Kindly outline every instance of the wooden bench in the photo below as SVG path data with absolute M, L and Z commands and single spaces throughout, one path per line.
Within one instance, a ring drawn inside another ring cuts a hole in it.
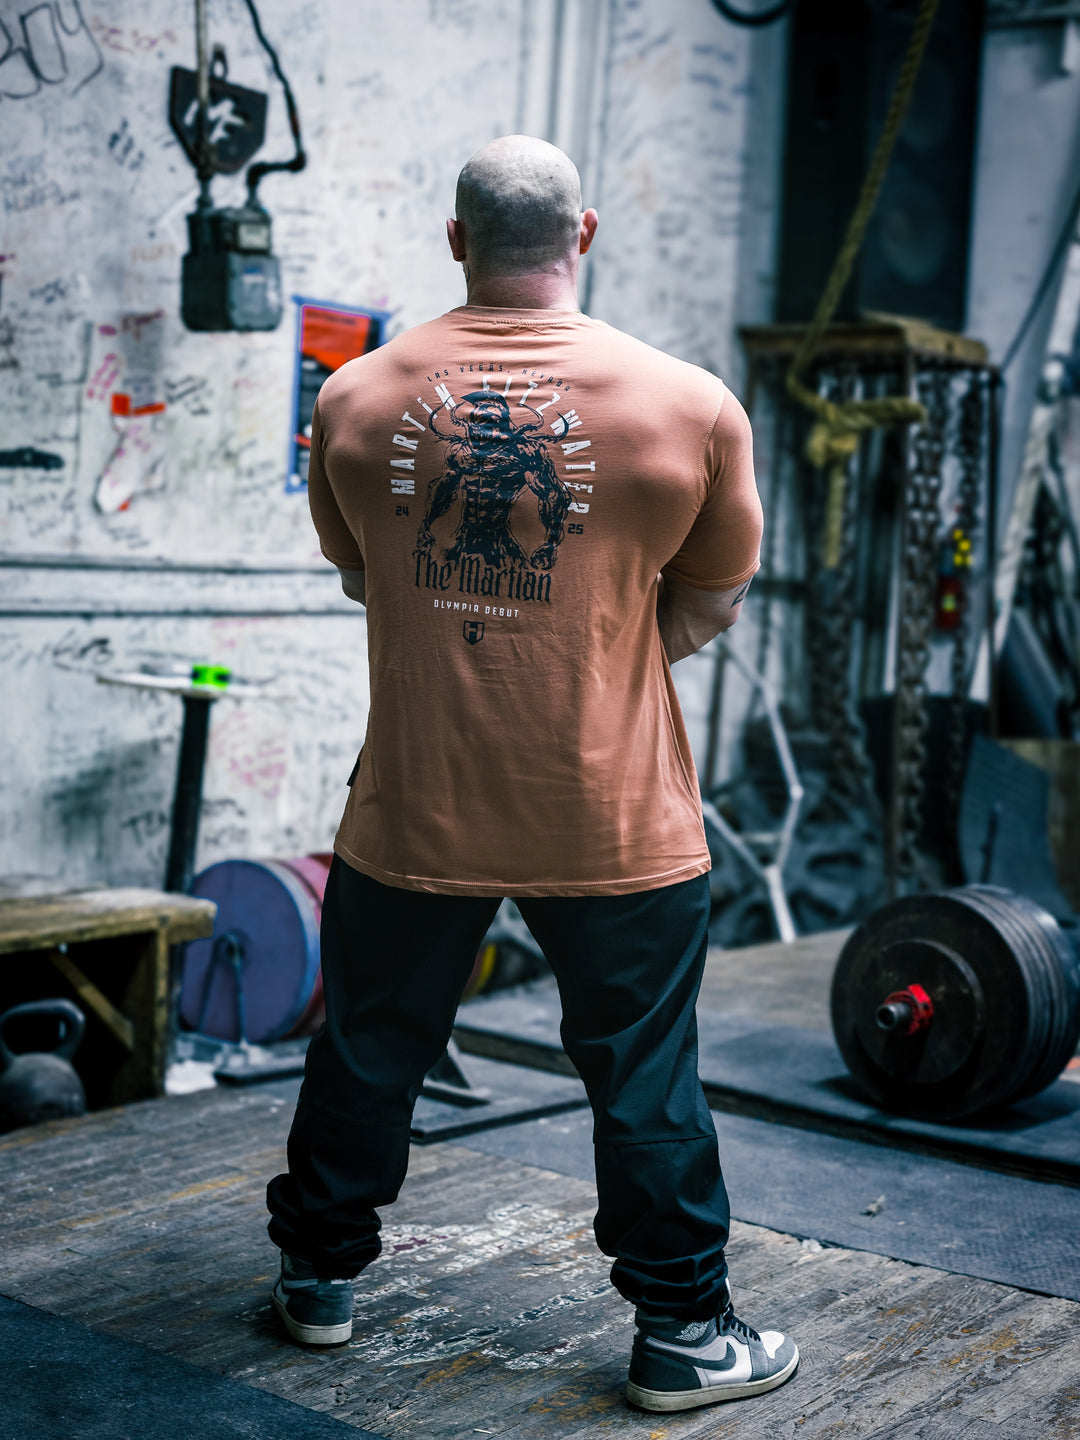
M 0 1013 L 25 1001 L 62 996 L 73 1000 L 87 1016 L 87 1030 L 74 1062 L 84 1081 L 91 1109 L 163 1094 L 170 1035 L 170 946 L 212 934 L 216 908 L 213 902 L 149 889 L 123 888 L 0 899 Z

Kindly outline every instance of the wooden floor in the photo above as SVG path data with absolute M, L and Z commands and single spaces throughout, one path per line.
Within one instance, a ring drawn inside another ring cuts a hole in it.
M 901 1440 L 1045 1440 L 1080 1436 L 1080 1305 L 736 1223 L 729 1253 L 740 1311 L 752 1322 L 790 1329 L 802 1348 L 802 1368 L 793 1382 L 775 1394 L 668 1418 L 628 1409 L 623 1398 L 632 1313 L 610 1288 L 590 1231 L 594 1192 L 587 1183 L 449 1144 L 417 1149 L 404 1195 L 386 1217 L 386 1253 L 358 1284 L 355 1338 L 339 1351 L 302 1351 L 286 1342 L 267 1301 L 277 1259 L 265 1236 L 264 1183 L 282 1164 L 291 1105 L 287 1085 L 242 1092 L 216 1091 L 135 1105 L 0 1138 L 0 1293 L 144 1344 L 391 1437 L 566 1437 L 736 1437 L 749 1440 L 897 1437 Z

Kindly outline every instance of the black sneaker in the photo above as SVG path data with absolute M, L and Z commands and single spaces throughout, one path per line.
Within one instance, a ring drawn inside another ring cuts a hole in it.
M 272 1293 L 272 1302 L 292 1338 L 302 1344 L 315 1345 L 339 1345 L 348 1341 L 352 1334 L 353 1282 L 349 1280 L 319 1278 L 309 1261 L 281 1252 L 281 1276 Z
M 725 1292 L 717 1319 L 690 1322 L 637 1310 L 637 1328 L 630 1365 L 627 1400 L 649 1411 L 675 1411 L 760 1394 L 780 1386 L 794 1374 L 800 1357 L 795 1343 L 777 1331 L 758 1332 L 735 1317 L 729 1291 Z

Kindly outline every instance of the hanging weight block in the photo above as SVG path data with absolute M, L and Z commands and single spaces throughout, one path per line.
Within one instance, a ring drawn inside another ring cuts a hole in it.
M 1060 1074 L 1076 1050 L 1080 1029 L 1080 960 L 1070 940 L 1052 917 L 1028 899 L 996 887 L 972 886 L 941 893 L 906 897 L 878 909 L 851 934 L 838 959 L 831 991 L 832 1024 L 837 1044 L 853 1077 L 879 1107 L 918 1118 L 949 1122 L 1038 1093 Z
M 312 856 L 294 860 L 229 860 L 211 866 L 194 879 L 192 895 L 213 900 L 218 908 L 213 936 L 186 946 L 182 976 L 180 1010 L 182 1022 L 189 1028 L 218 1039 L 264 1043 L 316 1029 L 322 1017 L 319 935 L 322 894 L 329 857 Z

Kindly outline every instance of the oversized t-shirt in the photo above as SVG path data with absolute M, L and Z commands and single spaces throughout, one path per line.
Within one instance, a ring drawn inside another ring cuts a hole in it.
M 334 847 L 344 862 L 381 882 L 413 890 L 481 896 L 571 896 L 625 893 L 664 886 L 702 874 L 710 867 L 693 761 L 656 620 L 659 576 L 717 592 L 737 586 L 756 571 L 762 523 L 745 420 L 732 426 L 721 380 L 577 312 L 464 306 L 342 366 L 323 384 L 313 420 L 308 496 L 323 552 L 338 568 L 365 571 L 370 689 L 367 731 Z

